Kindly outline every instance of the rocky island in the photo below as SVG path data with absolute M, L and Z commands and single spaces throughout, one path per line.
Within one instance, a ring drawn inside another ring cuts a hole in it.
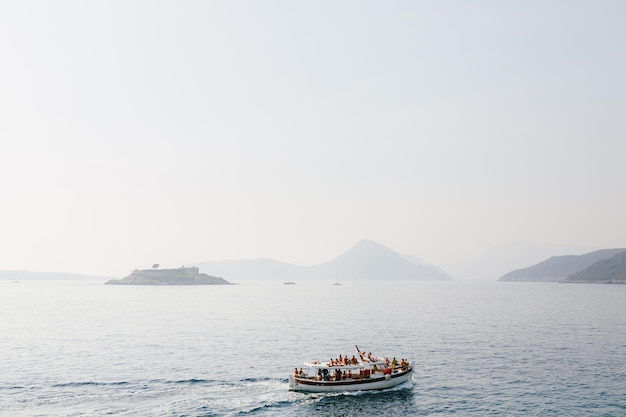
M 135 270 L 128 276 L 121 279 L 112 279 L 106 282 L 105 285 L 229 285 L 229 282 L 219 277 L 212 276 L 199 272 L 199 268 L 195 267 L 182 267 L 175 269 L 161 269 Z

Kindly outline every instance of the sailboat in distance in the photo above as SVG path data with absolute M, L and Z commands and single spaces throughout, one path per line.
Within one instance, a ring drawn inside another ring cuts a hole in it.
M 340 281 L 339 283 L 338 275 L 336 275 L 336 281 L 332 284 L 335 285 L 341 285 Z

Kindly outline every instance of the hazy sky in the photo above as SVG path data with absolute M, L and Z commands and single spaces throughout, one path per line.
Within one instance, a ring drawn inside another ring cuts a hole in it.
M 115 1 L 8 1 L 0 4 L 0 269 L 71 272 L 118 276 L 157 263 L 170 268 L 198 261 L 264 257 L 305 265 L 326 261 L 366 238 L 441 266 L 475 257 L 492 248 L 517 241 L 593 248 L 626 247 L 626 2 L 622 1 Z

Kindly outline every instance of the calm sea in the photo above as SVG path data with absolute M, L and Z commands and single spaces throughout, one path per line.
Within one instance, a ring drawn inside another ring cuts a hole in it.
M 100 281 L 0 281 L 0 414 L 6 416 L 484 416 L 626 416 L 626 286 L 539 283 L 389 282 L 345 282 L 340 287 L 328 282 L 298 282 L 294 286 L 272 281 L 229 286 L 106 286 Z M 409 358 L 418 362 L 414 381 L 383 392 L 318 395 L 289 392 L 287 376 L 304 361 L 355 354 L 354 344 L 377 355 Z

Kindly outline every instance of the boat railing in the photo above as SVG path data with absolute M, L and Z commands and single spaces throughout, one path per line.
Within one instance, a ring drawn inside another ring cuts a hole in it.
M 325 382 L 332 382 L 350 380 L 372 379 L 381 378 L 387 376 L 403 374 L 412 370 L 411 365 L 394 367 L 376 368 L 371 369 L 367 367 L 353 365 L 351 366 L 333 367 L 319 366 L 310 368 L 307 373 L 300 373 L 293 376 L 299 380 L 305 380 Z M 341 374 L 340 379 L 337 379 L 336 369 L 341 370 Z M 310 370 L 316 370 L 315 375 L 309 375 Z M 355 372 L 351 372 L 354 368 Z M 356 371 L 358 368 L 358 374 Z
M 307 374 L 303 374 L 293 375 L 297 379 L 304 380 L 327 381 L 335 381 L 369 379 L 372 377 L 373 373 L 368 369 L 362 369 L 358 372 L 341 372 L 340 376 L 336 373 L 332 375 L 328 372 L 317 374 L 312 376 Z

